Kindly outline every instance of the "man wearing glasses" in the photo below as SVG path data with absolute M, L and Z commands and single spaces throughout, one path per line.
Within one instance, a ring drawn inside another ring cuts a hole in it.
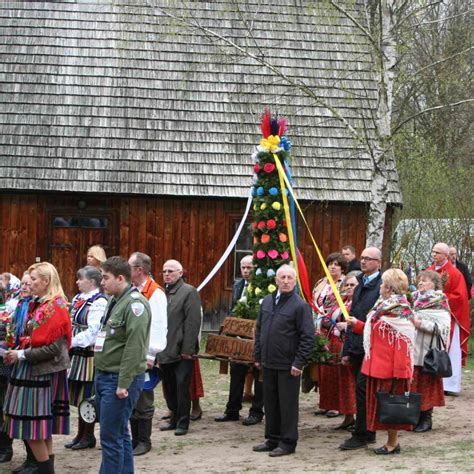
M 161 431 L 174 430 L 177 436 L 187 434 L 189 425 L 191 404 L 189 390 L 193 369 L 193 363 L 192 356 L 197 354 L 199 348 L 198 339 L 201 323 L 201 302 L 196 288 L 184 282 L 182 265 L 177 260 L 167 260 L 163 266 L 163 277 L 167 299 L 167 306 L 168 328 L 166 349 L 157 356 L 163 371 L 163 381 L 166 401 L 168 408 L 172 414 L 169 422 L 159 427 Z
M 346 340 L 343 347 L 342 360 L 343 365 L 351 364 L 356 383 L 356 407 L 357 411 L 354 434 L 339 446 L 341 450 L 352 450 L 366 447 L 368 443 L 375 443 L 375 432 L 367 432 L 366 415 L 366 376 L 360 372 L 364 356 L 363 335 L 353 334 L 351 326 L 348 326 Z M 372 246 L 363 250 L 360 259 L 362 274 L 357 277 L 359 283 L 354 292 L 350 314 L 365 323 L 367 315 L 379 297 L 381 282 L 381 271 L 382 255 L 379 249 Z
M 470 332 L 469 306 L 466 283 L 461 273 L 451 262 L 449 258 L 449 246 L 445 243 L 439 242 L 434 245 L 431 254 L 433 265 L 428 268 L 428 270 L 433 270 L 440 274 L 444 286 L 443 290 L 447 297 L 451 312 L 451 331 L 449 353 L 453 372 L 452 376 L 443 380 L 444 386 L 445 394 L 455 396 L 459 395 L 461 391 L 461 385 L 462 367 L 465 366 L 468 349 L 468 340 Z
M 149 256 L 141 252 L 134 252 L 130 257 L 128 262 L 131 268 L 131 281 L 135 288 L 148 300 L 151 310 L 151 316 L 150 339 L 147 354 L 147 369 L 151 370 L 156 364 L 156 355 L 166 347 L 167 322 L 167 300 L 163 290 L 151 276 L 151 270 L 152 262 Z M 132 443 L 134 456 L 144 455 L 151 450 L 151 444 L 152 422 L 154 414 L 154 390 L 143 390 L 134 409 L 130 422 L 132 434 Z

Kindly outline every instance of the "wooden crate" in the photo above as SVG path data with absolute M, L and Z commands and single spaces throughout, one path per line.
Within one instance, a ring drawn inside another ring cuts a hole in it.
M 255 339 L 256 324 L 255 320 L 244 319 L 233 317 L 226 317 L 224 320 L 221 332 L 225 335 L 230 336 L 237 336 L 246 338 L 251 339 Z
M 247 362 L 251 363 L 254 359 L 254 340 L 248 339 L 241 339 L 237 337 L 231 337 L 223 335 L 217 335 L 209 334 L 207 339 L 206 354 L 203 354 L 203 357 L 210 356 L 232 360 Z

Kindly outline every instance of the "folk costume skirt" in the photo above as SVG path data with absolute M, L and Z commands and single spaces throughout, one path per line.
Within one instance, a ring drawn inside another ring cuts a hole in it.
M 69 434 L 69 408 L 67 375 L 65 370 L 51 374 L 36 376 L 32 375 L 32 365 L 23 359 L 14 364 L 4 403 L 5 422 L 4 430 L 11 438 L 27 440 L 38 440 L 49 439 L 54 434 Z
M 320 395 L 319 404 L 319 408 L 323 410 L 334 410 L 346 415 L 352 415 L 356 413 L 355 382 L 351 367 L 340 364 L 340 355 L 342 351 L 343 342 L 340 337 L 331 334 L 329 340 L 330 341 L 329 350 L 334 356 L 337 365 L 321 365 L 319 369 L 319 391 Z
M 421 394 L 421 411 L 425 411 L 430 410 L 434 407 L 438 407 L 445 406 L 444 390 L 443 385 L 443 379 L 432 375 L 423 373 L 421 366 L 415 366 L 414 368 L 413 379 L 410 388 L 410 392 L 417 392 Z
M 71 405 L 78 407 L 82 400 L 91 397 L 94 393 L 94 377 L 95 373 L 93 357 L 94 353 L 92 348 L 88 348 L 84 349 L 80 348 L 72 348 L 70 352 L 71 360 L 71 364 L 68 372 L 69 394 L 69 401 Z
M 200 367 L 199 359 L 193 359 L 193 370 L 190 385 L 190 401 L 194 401 L 200 398 L 204 397 L 204 389 L 203 384 Z
M 366 397 L 367 419 L 367 430 L 373 432 L 377 431 L 396 430 L 401 430 L 410 431 L 413 429 L 413 425 L 403 424 L 386 424 L 378 422 L 377 413 L 377 404 L 376 393 L 380 391 L 391 392 L 393 379 L 379 379 L 367 376 Z M 405 380 L 399 380 L 395 385 L 394 392 L 396 394 L 403 394 L 406 390 L 406 384 Z

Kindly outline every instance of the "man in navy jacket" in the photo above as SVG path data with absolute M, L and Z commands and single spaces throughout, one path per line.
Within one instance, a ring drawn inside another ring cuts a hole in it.
M 298 436 L 298 410 L 300 379 L 303 367 L 313 347 L 314 341 L 314 327 L 310 307 L 295 293 L 296 277 L 295 270 L 288 265 L 283 265 L 277 270 L 276 279 L 278 291 L 265 297 L 262 302 L 256 328 L 255 349 L 255 365 L 259 368 L 263 368 L 263 381 L 264 403 L 266 420 L 265 427 L 265 442 L 252 448 L 257 452 L 268 452 L 271 457 L 287 455 L 295 452 Z

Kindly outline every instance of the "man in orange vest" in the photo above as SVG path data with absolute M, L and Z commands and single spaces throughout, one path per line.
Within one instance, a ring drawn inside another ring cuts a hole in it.
M 128 262 L 132 271 L 131 277 L 132 283 L 148 301 L 151 308 L 152 318 L 150 330 L 150 340 L 147 355 L 147 368 L 152 369 L 155 365 L 155 359 L 157 354 L 165 349 L 167 338 L 167 300 L 164 291 L 154 280 L 151 276 L 151 258 L 146 254 L 139 252 L 134 252 L 130 257 Z M 151 443 L 152 421 L 154 413 L 154 390 L 143 390 L 130 419 L 132 435 L 133 454 L 136 456 L 145 454 L 151 450 Z

